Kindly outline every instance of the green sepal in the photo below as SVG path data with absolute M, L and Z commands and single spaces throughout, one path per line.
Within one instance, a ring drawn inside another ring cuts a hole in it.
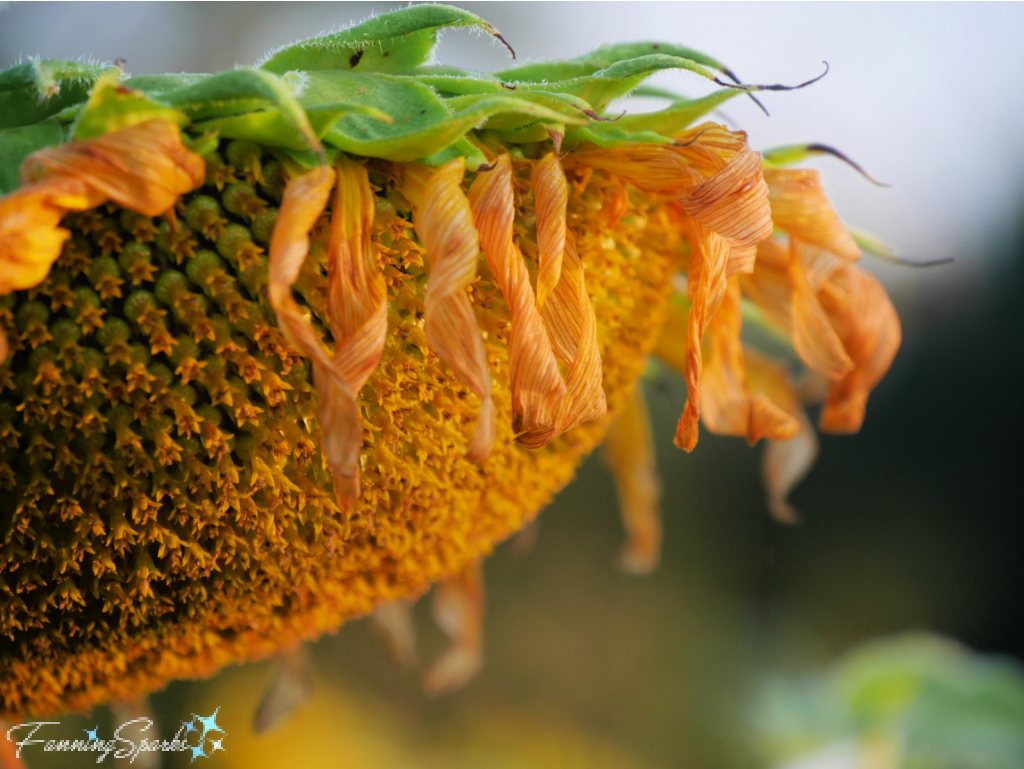
M 0 128 L 10 128 L 32 125 L 49 118 L 68 107 L 85 101 L 91 86 L 102 75 L 119 71 L 115 67 L 56 60 L 33 60 L 15 66 L 0 72 Z
M 481 166 L 487 164 L 487 160 L 482 151 L 465 138 L 461 138 L 453 144 L 441 151 L 422 159 L 423 163 L 433 166 L 439 166 L 460 156 L 465 158 L 467 170 L 475 171 Z
M 627 95 L 645 79 L 656 72 L 671 69 L 681 69 L 692 72 L 712 81 L 716 81 L 715 75 L 702 65 L 687 59 L 663 54 L 654 54 L 617 62 L 606 68 L 587 75 L 557 82 L 537 83 L 519 83 L 519 89 L 567 93 L 581 98 L 590 103 L 597 112 L 603 112 L 612 100 Z
M 413 6 L 379 16 L 337 33 L 322 35 L 283 48 L 273 53 L 260 65 L 262 69 L 279 74 L 294 70 L 345 70 L 363 72 L 403 73 L 425 63 L 432 57 L 440 29 L 456 27 L 472 27 L 480 29 L 504 42 L 497 30 L 477 16 L 461 9 L 444 5 L 423 4 Z
M 208 120 L 195 124 L 193 129 L 202 131 L 218 130 L 221 137 L 227 139 L 246 139 L 268 147 L 279 147 L 292 150 L 308 150 L 309 146 L 305 137 L 278 109 Z M 391 118 L 381 111 L 371 107 L 352 103 L 337 103 L 306 108 L 305 112 L 313 131 L 318 138 L 322 138 L 341 117 L 347 114 L 359 114 L 388 123 L 393 122 Z
M 293 85 L 271 73 L 251 68 L 239 68 L 207 77 L 191 84 L 160 93 L 160 100 L 180 109 L 193 120 L 243 114 L 273 107 L 292 128 L 295 133 L 304 139 L 306 148 L 316 151 L 321 149 L 319 139 L 306 114 L 295 97 Z M 295 85 L 301 90 L 305 83 L 305 79 Z
M 205 156 L 213 152 L 218 148 L 220 138 L 219 131 L 214 130 L 203 134 L 187 142 L 186 145 L 189 150 L 201 156 Z
M 787 145 L 762 151 L 762 163 L 767 167 L 783 167 L 795 164 L 817 155 L 827 154 L 813 149 L 813 145 L 801 144 L 803 145 Z
M 0 195 L 4 195 L 14 190 L 19 186 L 18 173 L 22 161 L 35 151 L 49 147 L 58 146 L 65 141 L 65 130 L 57 118 L 50 118 L 34 125 L 0 129 Z
M 855 242 L 862 252 L 879 258 L 885 261 L 895 261 L 899 259 L 897 252 L 877 236 L 865 231 L 855 228 L 847 226 L 847 230 Z
M 549 62 L 534 62 L 495 72 L 494 76 L 509 82 L 540 83 L 574 79 L 594 74 L 621 62 L 652 55 L 665 55 L 685 59 L 697 64 L 724 72 L 728 71 L 720 62 L 693 49 L 667 43 L 643 42 L 605 45 L 574 59 Z
M 119 129 L 156 119 L 171 121 L 182 127 L 188 123 L 188 118 L 179 111 L 146 96 L 143 92 L 127 87 L 119 82 L 119 73 L 114 72 L 103 76 L 98 79 L 77 119 L 72 132 L 73 140 L 84 140 L 94 138 Z
M 673 102 L 680 101 L 686 101 L 691 98 L 664 88 L 643 84 L 634 89 L 629 95 L 631 97 L 641 97 L 665 99 Z
M 487 94 L 505 94 L 516 91 L 499 81 L 486 75 L 473 76 L 469 74 L 464 75 L 442 74 L 415 74 L 398 76 L 394 75 L 390 77 L 403 77 L 428 86 L 432 88 L 441 96 L 447 98 L 459 96 Z
M 584 100 L 569 94 L 554 93 L 539 91 L 515 91 L 511 92 L 502 90 L 499 98 L 515 101 L 525 102 L 543 107 L 562 115 L 562 123 L 576 125 L 586 125 L 589 121 L 586 112 L 594 114 L 591 105 Z M 483 124 L 482 129 L 503 130 L 521 127 L 535 120 L 534 113 L 518 111 L 497 114 L 490 118 Z M 452 97 L 444 100 L 445 104 L 451 109 L 457 111 L 477 105 L 482 102 L 496 98 L 496 94 L 483 94 Z
M 623 129 L 614 124 L 592 124 L 592 125 L 569 129 L 563 140 L 563 146 L 567 147 L 576 144 L 586 142 L 592 143 L 603 148 L 607 148 L 639 143 L 668 144 L 673 143 L 671 139 L 651 131 L 630 132 Z
M 129 87 L 144 91 L 153 96 L 158 96 L 162 93 L 188 86 L 209 78 L 210 74 L 190 73 L 174 73 L 170 74 L 144 75 L 130 77 L 121 82 Z
M 733 89 L 722 89 L 699 99 L 677 101 L 665 109 L 653 112 L 634 115 L 626 115 L 615 122 L 622 131 L 653 132 L 671 137 L 683 131 L 695 121 L 711 112 L 726 101 L 742 93 L 742 91 Z

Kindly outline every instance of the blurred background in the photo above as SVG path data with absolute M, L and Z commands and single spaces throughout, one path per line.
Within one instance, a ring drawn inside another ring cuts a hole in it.
M 1017 4 L 834 4 L 460 3 L 498 27 L 522 60 L 571 57 L 603 43 L 658 39 L 689 45 L 723 60 L 749 83 L 799 83 L 832 66 L 827 78 L 803 91 L 763 94 L 770 118 L 745 99 L 730 101 L 720 119 L 749 132 L 754 148 L 815 141 L 839 148 L 892 187 L 878 188 L 836 161 L 820 161 L 831 197 L 846 222 L 877 234 L 912 262 L 955 256 L 955 264 L 922 270 L 866 261 L 887 284 L 903 319 L 905 343 L 887 378 L 872 396 L 865 427 L 857 437 L 823 438 L 820 461 L 792 498 L 804 518 L 789 528 L 769 520 L 759 480 L 759 449 L 703 432 L 699 449 L 689 456 L 671 446 L 674 427 L 686 396 L 681 381 L 655 374 L 646 381 L 664 488 L 665 543 L 661 569 L 649 578 L 624 577 L 612 567 L 621 539 L 611 479 L 597 455 L 541 517 L 533 550 L 503 546 L 487 563 L 486 668 L 464 691 L 437 700 L 423 695 L 418 672 L 394 667 L 366 622 L 354 622 L 312 647 L 318 694 L 284 728 L 254 737 L 248 725 L 270 668 L 265 664 L 229 670 L 208 682 L 177 682 L 151 701 L 162 733 L 168 739 L 183 719 L 219 708 L 226 751 L 204 760 L 213 767 L 782 767 L 818 769 L 1024 766 L 1024 685 L 1015 659 L 1024 658 L 1022 523 L 1020 496 L 1024 330 L 1019 297 L 1024 296 L 1024 103 L 1017 94 L 1024 69 L 1024 6 Z M 274 47 L 398 7 L 390 3 L 189 4 L 0 3 L 0 69 L 21 57 L 124 59 L 131 74 L 219 70 L 254 61 Z M 479 35 L 450 30 L 437 51 L 443 63 L 485 70 L 509 66 L 505 51 Z M 420 659 L 430 662 L 445 644 L 420 605 Z M 650 81 L 696 97 L 709 90 L 697 77 L 673 72 Z M 31 766 L 92 766 L 93 758 L 45 760 Z M 105 710 L 82 720 L 110 731 L 115 717 Z M 177 754 L 165 765 L 186 766 L 187 758 Z

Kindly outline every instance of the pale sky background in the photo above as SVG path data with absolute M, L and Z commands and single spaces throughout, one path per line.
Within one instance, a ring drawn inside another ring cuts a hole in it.
M 569 57 L 604 43 L 659 39 L 695 47 L 723 61 L 748 82 L 797 83 L 819 74 L 826 59 L 832 70 L 824 80 L 802 91 L 762 95 L 772 117 L 766 117 L 746 98 L 733 99 L 724 110 L 735 126 L 747 130 L 756 149 L 812 140 L 831 145 L 849 154 L 892 188 L 877 188 L 837 161 L 816 161 L 826 174 L 826 184 L 844 220 L 881 236 L 911 260 L 955 256 L 957 265 L 924 271 L 869 264 L 904 302 L 962 297 L 966 285 L 973 294 L 998 277 L 998 266 L 988 259 L 990 239 L 1010 232 L 1012 220 L 1024 211 L 1024 101 L 1019 95 L 1024 66 L 1024 5 L 1017 3 L 546 3 L 460 3 L 498 27 L 522 60 Z M 401 6 L 396 3 L 139 3 L 8 3 L 0 6 L 0 68 L 25 55 L 61 58 L 127 59 L 131 74 L 217 70 L 254 62 L 268 49 Z M 445 63 L 492 71 L 510 64 L 506 51 L 478 35 L 458 29 L 444 35 L 437 57 Z M 686 73 L 664 73 L 650 81 L 696 96 L 710 90 L 703 80 Z

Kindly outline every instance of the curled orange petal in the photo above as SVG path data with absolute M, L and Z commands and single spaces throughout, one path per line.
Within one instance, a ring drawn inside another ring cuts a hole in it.
M 426 250 L 431 266 L 425 302 L 426 333 L 429 344 L 457 375 L 481 400 L 480 418 L 467 454 L 471 461 L 478 462 L 488 457 L 495 435 L 495 418 L 485 351 L 467 290 L 475 278 L 480 247 L 470 205 L 460 186 L 466 169 L 464 159 L 456 158 L 435 170 L 425 185 L 415 215 L 415 229 Z
M 874 276 L 855 266 L 850 266 L 837 273 L 825 286 L 820 294 L 821 302 L 853 362 L 853 369 L 844 378 L 830 382 L 827 399 L 820 417 L 819 426 L 824 432 L 849 433 L 858 431 L 863 421 L 868 395 L 886 374 L 901 343 L 901 327 L 899 318 L 883 286 Z
M 789 275 L 792 287 L 792 324 L 794 348 L 804 362 L 813 369 L 832 379 L 839 379 L 845 376 L 852 370 L 854 365 L 805 274 L 792 242 Z
M 424 683 L 428 693 L 439 694 L 459 689 L 478 673 L 482 665 L 482 628 L 484 608 L 484 590 L 482 569 L 479 560 L 466 566 L 460 573 L 434 587 L 431 609 L 434 619 L 451 642 L 449 647 L 427 672 Z
M 203 183 L 205 165 L 202 159 L 183 145 L 177 124 L 155 120 L 115 131 L 98 138 L 70 143 L 36 152 L 25 161 L 21 170 L 22 187 L 0 200 L 0 295 L 32 287 L 41 283 L 60 254 L 63 243 L 71 235 L 58 224 L 67 212 L 91 209 L 110 199 L 125 208 L 150 216 L 159 215 L 171 209 L 176 199 Z M 0 331 L 0 363 L 6 357 L 7 343 Z
M 649 423 L 649 418 L 641 387 L 638 386 L 633 397 L 611 423 L 603 446 L 604 456 L 613 474 L 618 495 L 620 513 L 628 538 L 619 560 L 620 567 L 627 573 L 646 574 L 654 570 L 659 562 L 662 529 L 659 502 L 661 493 Z
M 751 398 L 748 443 L 752 446 L 762 438 L 774 440 L 789 440 L 796 435 L 803 409 L 785 368 L 752 349 L 744 347 L 744 358 L 747 374 L 747 380 Z
M 638 143 L 605 149 L 587 150 L 570 154 L 564 161 L 574 165 L 578 163 L 614 174 L 627 180 L 639 189 L 648 192 L 675 192 L 694 184 L 700 183 L 703 179 L 685 160 L 668 145 L 646 144 Z
M 787 233 L 790 238 L 811 246 L 801 252 L 801 262 L 810 284 L 816 291 L 837 269 L 860 259 L 860 250 L 828 199 L 821 181 L 819 171 L 812 169 L 766 169 L 763 174 L 769 189 L 768 197 L 775 226 Z
M 177 198 L 202 184 L 206 166 L 201 157 L 187 149 L 182 142 L 178 126 L 166 120 L 153 120 L 115 131 L 93 139 L 73 142 L 57 147 L 40 150 L 28 158 L 21 168 L 22 182 L 38 179 L 47 172 L 79 179 L 119 205 L 147 216 L 159 216 L 172 207 Z
M 328 313 L 335 345 L 331 366 L 337 381 L 325 386 L 331 394 L 321 393 L 320 414 L 324 455 L 332 472 L 339 503 L 347 507 L 355 502 L 360 493 L 359 462 L 363 433 L 357 397 L 367 379 L 380 361 L 387 335 L 386 284 L 370 240 L 375 208 L 375 199 L 364 167 L 340 155 L 337 164 L 337 187 L 330 226 L 328 248 Z
M 537 305 L 542 308 L 549 295 L 559 281 L 566 237 L 566 208 L 568 200 L 568 185 L 558 155 L 553 151 L 537 162 L 533 169 L 532 180 L 536 201 L 537 241 L 539 252 L 539 263 L 537 283 Z
M 416 631 L 412 607 L 409 602 L 403 599 L 399 599 L 377 606 L 370 615 L 370 619 L 376 632 L 380 636 L 393 660 L 402 667 L 411 667 L 416 661 Z
M 595 313 L 585 286 L 583 264 L 577 252 L 575 234 L 567 229 L 565 250 L 560 278 L 548 301 L 541 310 L 556 356 L 567 365 L 566 390 L 561 403 L 556 424 L 556 434 L 560 434 L 583 422 L 603 416 L 608 411 L 603 390 L 603 373 Z
M 302 266 L 309 252 L 310 239 L 309 234 L 320 215 L 326 207 L 336 176 L 332 168 L 323 166 L 291 179 L 287 182 L 269 247 L 269 298 L 282 331 L 291 344 L 322 367 L 324 376 L 331 369 L 330 358 L 318 335 L 304 315 L 292 294 L 291 288 L 298 278 Z
M 691 255 L 687 292 L 691 305 L 688 320 L 685 375 L 688 393 L 688 399 L 678 424 L 675 439 L 676 445 L 687 451 L 692 451 L 698 440 L 698 422 L 700 411 L 700 383 L 703 366 L 701 346 L 705 329 L 725 294 L 726 276 L 730 247 L 726 238 L 708 229 L 700 221 L 695 221 L 693 229 L 695 238 Z
M 469 200 L 482 247 L 511 312 L 512 324 L 509 347 L 509 361 L 513 414 L 513 429 L 517 434 L 517 441 L 530 448 L 538 448 L 553 439 L 557 413 L 565 388 L 550 341 L 538 311 L 523 255 L 512 241 L 514 213 L 511 161 L 506 153 L 497 158 L 492 169 L 478 175 L 469 192 Z M 565 236 L 563 219 L 562 244 Z
M 796 523 L 799 519 L 798 512 L 788 503 L 788 495 L 807 474 L 815 462 L 818 452 L 818 441 L 813 428 L 805 413 L 801 410 L 797 416 L 798 426 L 794 436 L 787 440 L 770 440 L 766 445 L 762 460 L 762 475 L 766 490 L 769 509 L 775 519 L 783 523 Z
M 746 436 L 749 430 L 750 414 L 750 401 L 744 357 L 740 337 L 742 324 L 740 287 L 737 280 L 733 278 L 728 280 L 723 300 L 708 325 L 706 337 L 707 355 L 701 379 L 700 402 L 702 418 L 706 427 L 713 433 L 734 436 Z
M 745 145 L 728 163 L 704 182 L 691 186 L 679 193 L 677 200 L 685 211 L 709 229 L 728 239 L 732 245 L 741 249 L 749 249 L 770 236 L 772 231 L 772 218 L 768 200 L 769 189 L 762 176 L 761 155 Z

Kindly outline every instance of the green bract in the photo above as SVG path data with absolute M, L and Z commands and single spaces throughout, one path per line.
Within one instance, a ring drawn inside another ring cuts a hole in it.
M 485 130 L 507 144 L 537 142 L 559 134 L 569 143 L 590 142 L 603 146 L 634 142 L 668 143 L 674 135 L 736 94 L 759 88 L 722 83 L 714 71 L 736 78 L 722 64 L 698 52 L 670 44 L 645 43 L 605 46 L 573 60 L 522 65 L 492 75 L 429 64 L 441 29 L 452 27 L 476 27 L 504 42 L 497 30 L 473 14 L 444 5 L 418 5 L 380 16 L 338 33 L 319 36 L 272 52 L 258 68 L 243 67 L 217 74 L 152 75 L 126 78 L 117 68 L 56 60 L 30 61 L 0 72 L 0 195 L 16 188 L 18 166 L 30 153 L 68 141 L 87 139 L 154 118 L 175 121 L 191 136 L 250 140 L 283 153 L 304 166 L 314 166 L 333 150 L 396 161 L 422 160 L 435 165 L 462 154 L 471 168 L 485 162 L 472 137 Z M 699 99 L 686 99 L 649 87 L 640 94 L 671 99 L 670 105 L 660 111 L 609 119 L 602 115 L 612 100 L 631 94 L 650 74 L 667 69 L 684 69 L 727 87 Z

